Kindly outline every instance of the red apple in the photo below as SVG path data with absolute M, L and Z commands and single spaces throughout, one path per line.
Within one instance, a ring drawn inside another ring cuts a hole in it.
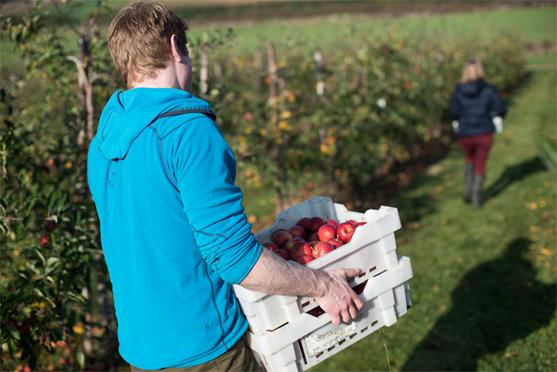
M 301 238 L 297 237 L 294 237 L 285 244 L 284 248 L 288 250 L 288 251 L 292 251 L 296 244 L 302 243 L 306 242 Z
M 318 238 L 318 240 L 322 242 L 326 242 L 334 238 L 335 238 L 336 234 L 335 227 L 326 223 L 319 228 L 317 232 Z
M 318 242 L 314 247 L 313 253 L 313 257 L 318 258 L 334 250 L 334 247 L 324 242 Z
M 342 240 L 341 240 L 337 238 L 330 239 L 327 243 L 335 248 L 337 248 L 345 244 L 344 243 Z
M 354 233 L 356 226 L 353 224 L 349 222 L 345 222 L 341 224 L 340 224 L 338 228 L 337 229 L 337 237 L 341 240 L 346 243 L 350 242 Z
M 44 235 L 40 237 L 39 241 L 39 245 L 42 247 L 46 247 L 49 243 L 49 237 L 46 235 Z
M 296 260 L 300 259 L 303 256 L 313 256 L 313 249 L 310 243 L 302 242 L 304 243 L 298 243 L 295 245 L 291 251 L 291 257 Z
M 357 224 L 357 228 L 359 226 L 362 226 L 366 224 L 368 222 L 358 222 Z
M 305 217 L 301 219 L 297 222 L 297 226 L 298 225 L 302 227 L 306 230 L 308 229 L 310 219 L 306 217 Z
M 317 233 L 313 233 L 308 235 L 307 240 L 309 242 L 315 241 L 319 241 L 318 235 Z
M 328 219 L 325 223 L 331 225 L 336 229 L 338 226 L 338 222 L 336 220 L 332 219 Z
M 286 243 L 288 241 L 293 238 L 291 234 L 287 231 L 283 229 L 281 229 L 274 232 L 271 237 L 272 242 L 273 242 L 280 248 L 282 248 Z
M 295 260 L 299 263 L 303 265 L 308 264 L 306 263 L 310 262 L 314 260 L 314 257 L 305 255 Z
M 322 218 L 318 217 L 312 217 L 309 221 L 307 230 L 312 233 L 317 232 L 317 231 L 321 225 L 323 225 L 324 222 Z
M 296 225 L 291 228 L 290 229 L 289 231 L 293 237 L 305 238 L 306 233 L 305 228 L 299 225 Z
M 348 219 L 350 220 L 346 220 L 345 222 L 350 223 L 354 225 L 356 225 L 359 223 L 353 219 Z
M 279 256 L 283 258 L 284 260 L 288 260 L 290 258 L 290 254 L 288 250 L 281 248 L 280 248 L 272 252 Z
M 271 242 L 266 242 L 262 244 L 262 246 L 272 251 L 274 251 L 279 248 L 278 247 L 275 243 Z

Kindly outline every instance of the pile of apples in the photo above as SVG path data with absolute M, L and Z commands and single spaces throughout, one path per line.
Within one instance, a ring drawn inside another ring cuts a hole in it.
M 262 245 L 276 254 L 286 260 L 291 259 L 301 264 L 305 264 L 328 253 L 350 241 L 357 227 L 365 224 L 365 222 L 357 222 L 353 220 L 348 220 L 339 224 L 335 219 L 324 220 L 319 217 L 301 218 L 296 225 L 287 230 L 283 229 L 274 231 L 271 236 L 271 242 L 266 242 Z

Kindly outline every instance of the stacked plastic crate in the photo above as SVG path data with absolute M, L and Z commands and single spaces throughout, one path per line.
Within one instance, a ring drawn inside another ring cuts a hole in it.
M 370 209 L 363 213 L 349 211 L 343 205 L 333 203 L 330 198 L 315 197 L 282 212 L 278 215 L 274 225 L 255 236 L 262 243 L 270 240 L 270 234 L 279 229 L 288 229 L 303 217 L 318 217 L 340 221 L 353 220 L 367 223 L 357 228 L 350 242 L 321 257 L 309 262 L 307 266 L 314 269 L 332 270 L 342 268 L 360 268 L 365 272 L 350 283 L 364 303 L 364 307 L 358 312 L 358 318 L 350 323 L 335 326 L 313 298 L 262 294 L 235 285 L 235 291 L 250 325 L 249 344 L 262 365 L 269 371 L 301 371 L 312 367 L 384 326 L 390 326 L 396 323 L 398 317 L 404 315 L 411 304 L 409 294 L 408 282 L 412 275 L 410 258 L 397 256 L 394 232 L 401 227 L 398 211 L 390 207 L 382 207 L 377 210 Z

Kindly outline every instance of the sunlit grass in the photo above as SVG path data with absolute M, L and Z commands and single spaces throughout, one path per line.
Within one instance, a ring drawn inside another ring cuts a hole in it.
M 445 370 L 550 370 L 557 362 L 553 347 L 556 341 L 555 297 L 557 238 L 555 227 L 556 175 L 544 169 L 537 158 L 536 136 L 542 132 L 555 132 L 555 72 L 539 72 L 518 95 L 510 109 L 504 133 L 497 137 L 488 165 L 488 189 L 498 185 L 504 187 L 479 210 L 462 203 L 462 158 L 458 147 L 445 159 L 434 165 L 409 188 L 390 204 L 399 208 L 404 229 L 397 235 L 400 254 L 411 257 L 415 276 L 411 282 L 414 307 L 392 327 L 386 330 L 392 369 Z M 388 370 L 381 336 L 374 334 L 315 368 L 319 371 L 342 370 Z

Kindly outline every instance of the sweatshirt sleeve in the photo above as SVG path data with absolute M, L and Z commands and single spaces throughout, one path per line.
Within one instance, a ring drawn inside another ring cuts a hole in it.
M 210 267 L 214 269 L 224 281 L 234 284 L 240 283 L 248 274 L 259 258 L 262 248 L 253 235 L 242 205 L 242 194 L 240 188 L 234 185 L 236 163 L 232 151 L 228 145 L 214 122 L 204 117 L 186 123 L 186 128 L 175 140 L 173 147 L 173 170 L 186 215 L 193 229 L 195 238 L 203 257 Z
M 494 113 L 495 111 L 496 116 L 504 117 L 506 114 L 506 107 L 500 96 L 499 92 L 493 86 L 492 93 L 492 109 Z
M 458 99 L 458 95 L 456 87 L 453 91 L 450 103 L 450 107 L 449 114 L 451 119 L 454 120 L 458 120 L 460 116 L 460 105 Z

